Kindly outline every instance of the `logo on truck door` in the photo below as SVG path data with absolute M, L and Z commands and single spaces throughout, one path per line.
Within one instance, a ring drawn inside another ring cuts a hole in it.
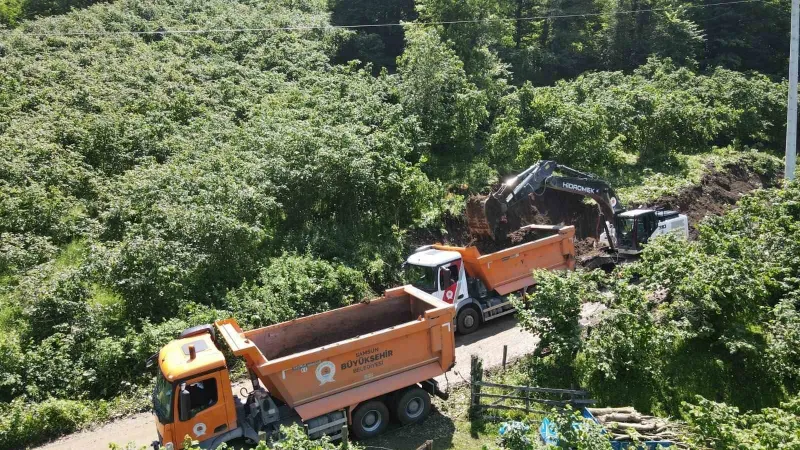
M 334 377 L 336 370 L 335 365 L 330 361 L 324 361 L 317 366 L 315 374 L 321 386 L 327 383 L 334 382 Z
M 452 284 L 444 290 L 443 296 L 442 300 L 448 303 L 453 303 L 458 291 L 458 283 L 460 276 L 461 261 L 459 260 L 452 263 L 448 268 L 450 272 L 451 276 L 451 280 Z
M 193 426 L 193 433 L 194 433 L 197 438 L 206 434 L 207 428 L 205 424 L 201 422 L 198 423 Z

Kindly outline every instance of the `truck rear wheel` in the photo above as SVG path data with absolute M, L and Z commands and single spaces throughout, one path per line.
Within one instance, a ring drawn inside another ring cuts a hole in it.
M 480 315 L 477 309 L 471 306 L 466 306 L 458 313 L 457 320 L 457 330 L 459 334 L 465 335 L 476 331 L 480 324 Z
M 404 425 L 419 422 L 429 414 L 431 406 L 431 400 L 428 392 L 418 387 L 413 387 L 401 393 L 395 403 L 395 417 Z
M 352 424 L 353 434 L 359 439 L 365 439 L 373 437 L 383 433 L 387 427 L 389 422 L 389 413 L 388 409 L 384 403 L 378 400 L 370 400 L 357 407 L 352 417 Z

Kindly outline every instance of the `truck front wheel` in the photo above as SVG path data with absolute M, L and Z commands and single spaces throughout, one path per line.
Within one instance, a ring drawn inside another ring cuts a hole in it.
M 354 435 L 359 439 L 365 439 L 373 437 L 383 433 L 387 427 L 389 422 L 389 414 L 388 409 L 383 402 L 376 400 L 370 400 L 357 407 L 352 417 L 352 427 Z
M 476 331 L 480 323 L 480 319 L 479 312 L 473 306 L 466 306 L 458 313 L 457 320 L 457 330 L 459 334 L 465 335 Z
M 418 387 L 413 387 L 401 393 L 395 404 L 395 417 L 404 425 L 419 422 L 427 416 L 431 407 L 431 400 L 428 392 Z

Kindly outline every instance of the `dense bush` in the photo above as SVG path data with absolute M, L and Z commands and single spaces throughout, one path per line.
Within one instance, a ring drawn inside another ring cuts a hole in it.
M 103 0 L 3 0 L 0 4 L 0 25 L 8 25 L 12 26 L 17 25 L 22 19 L 40 16 L 44 16 L 63 13 L 68 11 L 72 8 L 80 8 L 88 6 Z
M 780 407 L 766 408 L 758 412 L 742 414 L 738 408 L 721 403 L 714 402 L 698 396 L 693 403 L 684 403 L 684 416 L 693 432 L 689 437 L 697 448 L 708 448 L 716 450 L 745 448 L 756 450 L 778 449 L 783 448 L 790 449 L 800 447 L 800 399 L 796 396 L 789 401 L 781 404 Z
M 275 323 L 344 306 L 368 298 L 371 293 L 361 274 L 353 269 L 304 256 L 286 254 L 271 260 L 269 265 L 262 270 L 255 282 L 244 284 L 241 288 L 230 291 L 226 299 L 227 307 L 244 325 L 259 326 Z
M 19 399 L 6 406 L 0 414 L 0 448 L 12 449 L 17 448 L 24 448 L 31 444 L 42 442 L 49 436 L 54 436 L 75 431 L 95 418 L 105 418 L 102 405 L 72 400 L 50 399 L 40 403 L 28 404 Z
M 495 123 L 489 143 L 496 166 L 518 167 L 530 164 L 541 158 L 569 162 L 570 166 L 586 168 L 612 176 L 623 154 L 636 154 L 641 165 L 658 167 L 675 163 L 671 159 L 677 154 L 689 154 L 705 151 L 712 145 L 722 146 L 726 145 L 774 148 L 781 146 L 785 111 L 784 86 L 759 75 L 746 75 L 720 68 L 706 75 L 698 74 L 689 69 L 676 67 L 671 60 L 652 59 L 632 73 L 604 72 L 585 74 L 572 81 L 562 81 L 551 87 L 534 87 L 526 85 L 505 100 L 505 115 Z
M 691 420 L 713 448 L 774 448 L 765 424 L 774 421 L 791 424 L 789 434 L 797 430 L 797 412 L 786 406 L 786 413 L 773 408 L 800 392 L 797 376 L 798 313 L 796 299 L 800 291 L 797 234 L 800 229 L 800 186 L 791 183 L 784 188 L 757 191 L 741 199 L 737 208 L 722 216 L 709 218 L 700 224 L 700 239 L 689 243 L 668 237 L 649 243 L 640 260 L 598 280 L 608 292 L 607 310 L 581 343 L 575 361 L 565 363 L 575 374 L 573 381 L 588 389 L 594 397 L 606 404 L 633 404 L 638 410 L 684 416 Z M 575 275 L 540 278 L 539 289 L 545 292 L 558 288 L 567 300 L 575 296 L 590 300 L 584 284 L 569 284 Z M 546 317 L 536 320 L 545 323 L 561 321 L 561 310 L 533 309 L 534 303 L 520 302 L 524 316 L 540 313 Z M 695 409 L 682 407 L 682 402 L 695 403 L 697 394 L 726 404 L 720 405 L 703 401 Z M 560 330 L 561 339 L 574 339 L 574 330 L 567 328 Z M 532 378 L 542 375 L 542 366 L 530 363 Z M 741 418 L 737 411 L 754 411 Z
M 748 27 L 744 44 L 715 39 L 713 55 L 697 45 L 700 31 L 689 10 L 660 11 L 643 22 L 613 19 L 623 3 L 578 5 L 594 15 L 561 21 L 481 21 L 578 7 L 548 3 L 432 0 L 383 2 L 378 6 L 358 1 L 121 1 L 0 0 L 0 22 L 15 27 L 0 34 L 0 401 L 10 412 L 55 405 L 59 411 L 82 407 L 152 381 L 143 361 L 184 328 L 235 314 L 247 326 L 265 325 L 356 302 L 399 281 L 398 270 L 410 242 L 423 231 L 444 229 L 443 215 L 459 215 L 465 193 L 486 188 L 503 175 L 543 157 L 612 175 L 624 163 L 662 167 L 673 163 L 673 155 L 705 152 L 712 146 L 778 148 L 784 86 L 762 75 L 712 69 L 708 62 L 715 59 L 730 67 L 762 68 L 773 76 L 778 59 L 763 28 Z M 612 285 L 621 313 L 606 325 L 620 339 L 619 348 L 592 335 L 587 348 L 579 347 L 576 310 L 585 278 L 549 279 L 531 305 L 553 321 L 526 316 L 526 325 L 543 335 L 548 352 L 530 370 L 550 370 L 551 377 L 577 376 L 561 362 L 576 355 L 597 371 L 580 375 L 597 384 L 650 359 L 635 359 L 630 344 L 646 345 L 666 355 L 699 347 L 716 362 L 705 373 L 725 379 L 754 380 L 759 353 L 771 361 L 762 404 L 780 396 L 777 388 L 798 384 L 797 318 L 793 279 L 791 234 L 764 225 L 759 250 L 776 255 L 782 266 L 748 255 L 748 271 L 730 259 L 751 245 L 744 225 L 750 216 L 713 225 L 741 237 L 741 242 L 723 242 L 706 231 L 702 243 L 685 250 L 708 275 L 719 261 L 726 278 L 706 288 L 681 277 L 643 276 L 674 294 L 674 306 L 662 316 L 678 322 L 673 335 L 660 334 L 662 315 L 631 325 L 631 316 L 645 313 L 631 306 L 656 287 Z M 420 21 L 479 19 L 479 23 L 397 27 L 360 33 L 326 26 L 333 21 L 397 22 L 418 17 Z M 34 419 L 21 417 L 0 424 L 0 434 L 16 445 L 33 436 Z M 679 276 L 686 261 L 658 255 L 677 251 L 664 242 L 650 251 L 649 262 Z M 666 384 L 677 363 L 641 385 L 659 386 L 660 397 L 647 404 L 659 406 L 675 390 Z M 631 72 L 596 72 L 541 88 L 523 82 L 549 82 L 596 68 L 633 70 L 652 53 L 662 56 Z M 251 29 L 247 32 L 125 34 L 130 31 L 229 29 Z M 76 422 L 44 429 L 39 436 L 70 430 L 95 417 L 76 412 Z M 757 67 L 733 59 L 746 54 L 757 58 Z M 780 14 L 789 2 L 766 2 Z M 758 4 L 752 16 L 772 18 Z M 79 31 L 109 31 L 108 35 L 79 35 Z M 734 285 L 737 275 L 749 280 L 746 287 Z M 346 61 L 353 55 L 377 65 Z M 716 399 L 709 385 L 697 391 Z M 572 294 L 559 304 L 559 289 Z M 735 405 L 751 408 L 727 393 Z M 747 296 L 768 298 L 748 304 Z M 674 401 L 690 398 L 688 389 Z M 723 26 L 718 37 L 731 38 Z
M 252 449 L 257 450 L 277 449 L 284 450 L 362 450 L 360 445 L 348 442 L 344 442 L 337 444 L 332 443 L 328 437 L 324 437 L 318 440 L 310 440 L 303 428 L 295 424 L 290 426 L 282 426 L 281 431 L 283 438 L 281 441 L 271 445 L 264 441 L 261 441 Z M 183 450 L 200 450 L 199 442 L 191 440 L 190 436 L 186 436 L 183 442 Z M 146 448 L 136 449 L 131 442 L 125 449 L 114 444 L 111 444 L 111 450 L 144 450 Z M 234 446 L 228 447 L 227 443 L 219 447 L 219 449 L 224 450 L 229 448 L 235 450 Z

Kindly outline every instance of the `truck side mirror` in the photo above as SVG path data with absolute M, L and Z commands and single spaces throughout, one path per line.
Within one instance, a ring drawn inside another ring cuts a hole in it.
M 187 421 L 190 419 L 191 403 L 191 395 L 185 384 L 181 384 L 181 389 L 179 395 L 179 417 L 180 421 Z
M 451 274 L 449 269 L 441 268 L 439 274 L 439 278 L 440 287 L 442 290 L 446 289 L 452 285 Z

